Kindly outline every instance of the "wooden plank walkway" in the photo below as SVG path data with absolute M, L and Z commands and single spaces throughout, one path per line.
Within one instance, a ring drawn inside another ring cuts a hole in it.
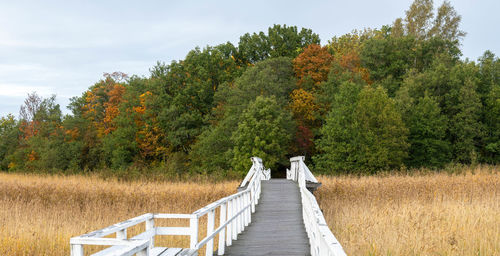
M 256 212 L 252 216 L 252 222 L 238 237 L 231 246 L 227 247 L 224 255 L 236 256 L 243 255 L 288 255 L 299 256 L 310 255 L 310 247 L 302 216 L 302 209 L 300 192 L 297 183 L 291 180 L 281 179 L 272 179 L 268 181 L 262 181 L 262 195 L 256 208 Z

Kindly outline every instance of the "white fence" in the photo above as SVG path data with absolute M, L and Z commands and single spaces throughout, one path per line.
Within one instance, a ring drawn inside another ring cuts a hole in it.
M 287 179 L 291 179 L 298 182 L 302 200 L 302 207 L 304 223 L 309 239 L 312 256 L 320 255 L 331 256 L 344 256 L 346 255 L 341 245 L 328 227 L 321 210 L 314 195 L 306 188 L 307 182 L 313 182 L 317 183 L 316 179 L 306 165 L 305 165 L 303 156 L 290 158 L 291 164 L 291 168 L 287 172 Z
M 218 255 L 224 255 L 225 246 L 230 245 L 251 221 L 251 213 L 255 212 L 255 206 L 258 202 L 261 192 L 261 180 L 270 180 L 270 170 L 265 170 L 260 158 L 252 157 L 253 164 L 241 185 L 245 189 L 237 193 L 221 199 L 202 208 L 191 214 L 158 214 L 148 213 L 111 226 L 106 228 L 70 239 L 71 251 L 71 256 L 84 256 L 84 245 L 101 245 L 112 246 L 93 255 L 97 256 L 110 255 L 121 255 L 126 256 L 135 254 L 143 256 L 157 255 L 166 248 L 154 247 L 154 238 L 158 235 L 185 235 L 190 236 L 190 249 L 176 249 L 179 251 L 183 250 L 184 255 L 197 255 L 198 250 L 206 245 L 206 255 L 211 255 L 214 248 L 214 239 L 218 234 Z M 190 227 L 156 227 L 154 219 L 190 219 Z M 199 218 L 207 215 L 207 235 L 200 242 L 198 238 Z M 127 229 L 145 222 L 146 231 L 131 238 L 127 238 Z M 216 229 L 215 216 L 217 208 L 220 208 L 219 224 Z M 116 238 L 104 238 L 112 234 L 116 234 Z

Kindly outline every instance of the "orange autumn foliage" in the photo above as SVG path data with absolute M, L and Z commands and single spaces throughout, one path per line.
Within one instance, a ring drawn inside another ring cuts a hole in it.
M 37 153 L 33 150 L 28 154 L 28 162 L 30 162 L 35 161 L 38 157 Z
M 309 79 L 311 79 L 315 85 L 327 80 L 328 75 L 333 56 L 329 53 L 327 48 L 316 44 L 312 44 L 305 48 L 303 52 L 296 57 L 293 61 L 293 65 L 296 76 L 298 79 L 297 84 L 300 88 L 303 83 Z
M 77 139 L 80 135 L 80 132 L 78 128 L 76 127 L 72 128 L 74 129 L 69 129 L 64 131 L 65 135 L 66 135 L 65 140 L 65 141 L 69 142 L 77 140 Z
M 334 53 L 333 62 L 337 64 L 342 68 L 351 72 L 355 74 L 359 74 L 363 80 L 369 84 L 371 84 L 369 73 L 367 69 L 362 67 L 360 58 L 359 54 L 362 49 L 362 42 L 367 39 L 374 36 L 374 32 L 370 30 L 359 31 L 355 30 L 353 32 L 344 35 L 340 37 L 334 37 L 329 43 L 326 47 Z
M 146 103 L 152 99 L 150 98 L 154 96 L 151 92 L 147 91 L 139 96 L 140 102 L 140 106 L 133 107 L 133 111 L 137 114 L 135 119 L 135 123 L 137 127 L 142 127 L 136 134 L 136 141 L 139 148 L 139 152 L 142 159 L 163 159 L 166 154 L 168 150 L 162 143 L 163 136 L 157 124 L 156 126 L 156 117 L 150 114 L 146 111 L 147 107 Z M 153 126 L 146 122 L 146 120 L 152 120 Z
M 27 140 L 32 137 L 38 134 L 40 125 L 40 122 L 38 121 L 22 121 L 20 125 L 19 129 L 21 132 L 22 139 L 26 141 Z
M 84 117 L 91 121 L 97 132 L 97 136 L 100 138 L 116 129 L 114 122 L 114 119 L 120 114 L 119 107 L 120 104 L 123 100 L 123 95 L 125 91 L 125 87 L 123 85 L 115 83 L 112 79 L 105 79 L 107 80 L 96 85 L 90 90 L 86 92 L 85 97 L 86 103 L 84 106 Z
M 122 101 L 122 96 L 125 91 L 125 87 L 119 84 L 115 84 L 112 88 L 108 93 L 109 99 L 108 101 L 104 103 L 105 111 L 105 115 L 103 120 L 105 131 L 104 129 L 104 134 L 108 134 L 116 129 L 113 120 L 117 117 L 120 112 L 119 109 L 119 105 Z
M 334 61 L 337 61 L 341 67 L 350 71 L 354 73 L 359 73 L 362 79 L 369 84 L 371 84 L 371 82 L 369 76 L 369 71 L 361 66 L 361 63 L 359 55 L 357 52 L 350 52 L 343 55 Z

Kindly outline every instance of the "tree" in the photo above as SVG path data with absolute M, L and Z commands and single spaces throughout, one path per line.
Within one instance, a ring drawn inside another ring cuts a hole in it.
M 359 73 L 366 82 L 370 83 L 370 79 L 368 71 L 362 64 L 360 57 L 360 55 L 364 46 L 364 42 L 368 40 L 378 34 L 380 32 L 371 30 L 359 31 L 355 30 L 351 33 L 349 33 L 337 38 L 338 37 L 333 37 L 327 46 L 331 53 L 333 51 L 333 61 L 332 65 L 338 66 L 343 69 L 355 73 Z M 331 67 L 330 70 L 336 71 L 336 69 Z
M 500 84 L 500 59 L 497 57 L 490 51 L 485 51 L 483 55 L 479 58 L 478 63 L 480 76 L 479 74 L 480 81 L 478 85 L 477 91 L 481 98 L 481 101 L 484 105 L 487 99 L 490 92 L 494 86 Z
M 312 32 L 312 30 L 303 28 L 299 31 L 296 26 L 278 25 L 274 25 L 273 27 L 269 27 L 267 35 L 263 32 L 255 33 L 251 35 L 248 33 L 241 37 L 238 46 L 238 59 L 241 59 L 243 63 L 255 64 L 255 63 L 269 58 L 282 57 L 289 57 L 294 58 L 307 46 L 311 44 L 319 44 L 320 40 L 318 35 Z
M 293 75 L 293 68 L 290 58 L 281 57 L 266 60 L 258 63 L 254 66 L 249 68 L 233 83 L 224 83 L 216 93 L 215 98 L 218 113 L 214 114 L 221 119 L 212 120 L 213 125 L 205 129 L 193 146 L 190 154 L 190 158 L 193 162 L 193 166 L 198 166 L 202 170 L 208 172 L 229 168 L 232 157 L 230 152 L 234 144 L 230 138 L 235 129 L 242 120 L 241 116 L 249 104 L 255 100 L 258 96 L 269 97 L 274 97 L 274 100 L 280 107 L 285 108 L 288 104 L 290 100 L 290 94 L 295 86 L 296 82 Z M 219 152 L 214 155 L 213 152 Z
M 360 90 L 354 83 L 344 83 L 340 87 L 331 111 L 327 118 L 326 123 L 321 130 L 322 137 L 318 143 L 321 154 L 315 158 L 315 162 L 320 170 L 328 172 L 334 171 L 339 172 L 359 172 L 372 173 L 380 170 L 400 167 L 407 155 L 407 137 L 408 131 L 403 122 L 400 114 L 397 110 L 393 100 L 389 98 L 384 90 L 380 87 L 374 88 L 367 86 Z
M 311 44 L 320 44 L 320 39 L 317 34 L 313 33 L 311 29 L 302 28 L 299 33 L 297 26 L 278 25 L 274 25 L 268 29 L 268 36 L 270 44 L 271 49 L 270 53 L 270 57 L 289 57 L 294 58 L 307 46 Z
M 457 41 L 464 37 L 466 34 L 465 32 L 459 29 L 459 27 L 461 20 L 461 16 L 456 13 L 455 9 L 451 5 L 449 1 L 444 1 L 440 7 L 438 8 L 436 17 L 433 23 L 433 27 L 429 31 L 429 36 L 437 36 L 450 41 Z
M 336 100 L 335 97 L 338 92 L 340 87 L 343 83 L 348 82 L 358 85 L 362 86 L 368 84 L 364 78 L 364 72 L 363 72 L 356 68 L 351 68 L 356 65 L 345 66 L 336 61 L 333 61 L 330 70 L 327 81 L 321 84 L 318 89 L 313 94 L 318 109 L 316 112 L 316 119 L 320 124 L 324 124 L 327 115 L 330 111 L 332 106 Z
M 458 102 L 455 109 L 457 112 L 451 119 L 450 134 L 453 147 L 454 158 L 458 161 L 464 163 L 472 163 L 477 162 L 479 157 L 477 148 L 478 142 L 482 136 L 483 124 L 479 122 L 481 105 L 480 99 L 476 92 L 476 82 L 472 79 L 466 79 L 464 85 L 459 89 Z
M 9 114 L 9 115 L 0 118 L 0 170 L 6 170 L 11 169 L 15 167 L 15 162 L 10 162 L 7 157 L 15 151 L 18 146 L 19 132 L 18 122 L 13 115 Z
M 484 147 L 484 160 L 489 163 L 496 164 L 500 162 L 500 84 L 496 84 L 490 92 L 486 101 L 485 110 L 486 115 L 485 116 L 486 133 Z
M 158 95 L 155 100 L 159 101 L 153 105 L 161 106 L 161 110 L 158 116 L 158 123 L 162 131 L 165 135 L 169 145 L 175 151 L 182 151 L 186 154 L 192 145 L 200 134 L 210 118 L 214 107 L 214 96 L 220 85 L 226 82 L 232 82 L 241 72 L 237 63 L 231 54 L 231 46 L 228 42 L 228 44 L 215 47 L 207 47 L 202 50 L 198 48 L 189 52 L 184 61 L 177 62 L 175 61 L 165 67 L 158 67 L 156 71 L 159 75 L 154 77 L 160 87 Z M 160 73 L 163 68 L 165 73 Z
M 116 129 L 114 120 L 119 114 L 119 106 L 122 101 L 122 97 L 125 91 L 125 89 L 123 85 L 116 82 L 111 75 L 107 75 L 104 79 L 100 81 L 91 87 L 89 89 L 84 95 L 83 117 L 91 122 L 97 132 L 97 136 L 99 139 L 110 133 Z
M 412 35 L 418 39 L 423 39 L 427 36 L 427 32 L 429 29 L 431 24 L 431 20 L 434 16 L 433 9 L 433 0 L 414 0 L 409 9 L 406 11 L 405 24 L 406 34 Z
M 435 14 L 432 0 L 415 0 L 406 12 L 406 16 L 403 23 L 401 18 L 396 19 L 393 24 L 392 28 L 394 36 L 399 37 L 404 35 L 413 36 L 419 41 L 425 40 L 433 37 L 437 37 L 451 42 L 458 41 L 467 34 L 459 28 L 461 20 L 461 16 L 457 14 L 455 10 L 449 1 L 444 1 Z
M 355 141 L 358 135 L 356 130 L 354 113 L 356 109 L 358 100 L 358 96 L 362 86 L 358 84 L 349 81 L 345 81 L 340 85 L 335 93 L 330 106 L 330 111 L 326 118 L 325 124 L 321 127 L 320 132 L 321 137 L 316 142 L 319 153 L 312 157 L 317 170 L 327 173 L 332 172 L 352 172 L 359 168 L 355 161 L 353 152 L 355 152 L 357 147 Z
M 303 89 L 299 88 L 292 91 L 291 95 L 291 99 L 290 108 L 291 109 L 295 119 L 301 124 L 311 124 L 316 118 L 316 113 L 318 108 L 315 103 L 314 95 Z
M 372 172 L 383 169 L 398 168 L 402 165 L 404 160 L 407 156 L 408 145 L 407 140 L 408 130 L 405 126 L 402 120 L 401 115 L 396 109 L 394 101 L 390 99 L 384 89 L 380 87 L 373 88 L 366 85 L 360 93 L 358 104 L 354 114 L 357 126 L 360 136 L 360 152 L 356 160 L 363 164 L 362 168 Z
M 240 37 L 238 48 L 238 57 L 242 59 L 246 63 L 255 63 L 267 59 L 270 55 L 271 48 L 269 40 L 267 36 L 264 32 L 259 32 L 258 34 L 256 33 L 251 34 L 247 33 Z
M 288 146 L 291 140 L 294 129 L 290 114 L 283 110 L 277 102 L 275 97 L 268 97 L 258 96 L 248 107 L 242 114 L 241 121 L 231 137 L 234 144 L 232 151 L 233 157 L 231 162 L 233 169 L 244 175 L 250 166 L 248 159 L 253 156 L 257 156 L 261 157 L 268 167 L 272 169 L 276 167 L 278 163 L 285 164 L 289 161 L 286 157 Z
M 22 129 L 24 133 L 24 138 L 27 139 L 37 134 L 39 127 L 39 121 L 35 120 L 36 116 L 40 109 L 40 106 L 42 102 L 42 98 L 35 92 L 33 92 L 25 99 L 24 103 L 20 108 L 20 117 Z
M 297 155 L 303 155 L 307 156 L 311 154 L 313 150 L 313 138 L 314 136 L 312 130 L 313 129 L 317 128 L 316 118 L 318 114 L 318 108 L 314 95 L 303 89 L 299 88 L 294 90 L 291 95 L 291 102 L 289 106 L 292 112 L 293 116 L 298 128 L 295 137 L 295 144 L 292 151 Z
M 437 102 L 426 94 L 424 97 L 419 99 L 417 104 L 411 107 L 405 121 L 409 129 L 408 141 L 410 145 L 407 164 L 412 167 L 441 167 L 449 161 L 450 153 L 450 145 L 446 139 L 447 123 L 446 117 L 441 114 L 441 110 Z
M 303 52 L 298 55 L 293 61 L 294 69 L 295 74 L 297 79 L 297 83 L 299 87 L 305 82 L 307 78 L 310 78 L 316 86 L 320 83 L 327 80 L 327 78 L 329 71 L 330 65 L 333 59 L 333 57 L 328 51 L 327 47 L 322 47 L 316 44 L 311 44 L 305 48 Z

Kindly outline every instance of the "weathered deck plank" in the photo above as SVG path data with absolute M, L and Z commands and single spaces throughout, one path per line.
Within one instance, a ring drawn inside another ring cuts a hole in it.
M 231 246 L 227 247 L 225 255 L 235 256 L 238 255 L 310 255 L 310 246 L 303 222 L 300 193 L 296 183 L 290 180 L 282 179 L 272 179 L 268 181 L 262 181 L 262 196 L 256 208 L 256 212 L 252 216 L 252 222 L 238 237 Z

